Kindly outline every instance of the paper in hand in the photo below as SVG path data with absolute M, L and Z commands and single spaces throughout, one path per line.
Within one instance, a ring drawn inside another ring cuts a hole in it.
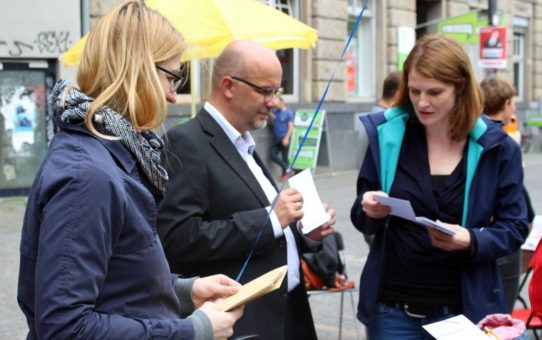
M 332 219 L 331 218 L 324 209 L 316 188 L 314 182 L 310 169 L 306 169 L 297 174 L 289 179 L 289 186 L 299 191 L 303 197 L 303 206 L 302 210 L 305 214 L 301 220 L 303 227 L 301 230 L 306 234 Z
M 391 197 L 375 195 L 374 197 L 380 204 L 390 206 L 391 210 L 390 214 L 422 225 L 436 229 L 440 231 L 449 235 L 454 235 L 455 231 L 437 222 L 425 217 L 417 217 L 414 212 L 412 207 L 409 201 L 401 199 Z
M 272 270 L 249 282 L 241 286 L 239 291 L 235 294 L 225 298 L 220 308 L 221 311 L 229 311 L 256 299 L 279 288 L 287 272 L 287 265 L 285 265 Z
M 468 319 L 464 315 L 460 314 L 460 315 L 436 322 L 421 326 L 437 340 L 461 340 L 465 339 L 474 340 L 486 340 L 490 339 L 487 335 Z

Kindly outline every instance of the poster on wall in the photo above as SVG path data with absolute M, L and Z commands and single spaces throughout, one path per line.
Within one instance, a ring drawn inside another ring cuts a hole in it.
M 47 91 L 46 84 L 48 77 L 45 70 L 37 70 L 21 69 L 20 63 L 4 63 L 4 69 L 0 71 L 0 196 L 12 189 L 29 188 L 37 170 L 46 152 L 45 124 L 46 120 L 46 95 Z
M 320 110 L 311 128 L 295 162 L 291 168 L 298 170 L 316 167 L 324 124 L 326 111 L 324 110 Z M 314 111 L 300 109 L 295 112 L 294 121 L 294 128 L 289 149 L 289 160 L 293 161 L 295 155 L 304 137 L 307 128 L 310 124 L 314 114 Z
M 484 27 L 480 27 L 480 43 L 479 66 L 483 68 L 501 69 L 507 67 L 506 40 L 506 27 L 502 26 L 488 26 Z

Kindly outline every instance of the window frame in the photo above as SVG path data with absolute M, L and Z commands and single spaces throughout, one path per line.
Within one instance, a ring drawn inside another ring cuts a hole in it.
M 282 96 L 286 102 L 294 102 L 299 100 L 300 96 L 300 53 L 298 48 L 293 48 L 285 50 L 293 50 L 292 60 L 293 68 L 292 87 L 293 93 L 284 93 Z M 299 20 L 300 4 L 300 0 L 282 0 L 287 2 L 287 4 L 283 4 L 280 0 L 259 0 L 263 3 L 274 8 L 282 11 L 287 10 L 287 14 L 296 19 Z
M 362 65 L 375 65 L 376 57 L 375 49 L 376 33 L 376 29 L 375 10 L 370 8 L 370 2 L 364 13 L 363 18 L 360 23 L 355 37 L 357 45 L 356 54 L 357 59 L 356 63 L 358 71 L 361 60 L 365 61 Z M 376 89 L 376 73 L 374 68 L 368 67 L 362 68 L 366 73 L 362 75 L 360 72 L 356 72 L 356 92 L 350 92 L 346 87 L 347 95 L 347 101 L 375 101 L 377 96 Z M 361 11 L 365 0 L 348 0 L 348 23 L 354 22 Z M 360 41 L 369 42 L 363 44 L 359 43 Z M 367 88 L 365 92 L 360 89 Z M 356 3 L 352 7 L 352 2 Z M 370 45 L 369 49 L 366 45 Z
M 513 73 L 514 85 L 516 89 L 516 99 L 522 100 L 525 96 L 525 90 L 524 86 L 525 80 L 525 62 L 526 40 L 526 33 L 523 27 L 514 26 L 512 42 L 512 69 Z

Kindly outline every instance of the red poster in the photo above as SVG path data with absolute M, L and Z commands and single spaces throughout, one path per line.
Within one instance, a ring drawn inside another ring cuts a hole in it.
M 483 68 L 506 68 L 507 64 L 506 49 L 506 27 L 500 26 L 489 26 L 485 27 L 481 27 L 479 32 L 480 38 L 480 44 L 479 65 Z

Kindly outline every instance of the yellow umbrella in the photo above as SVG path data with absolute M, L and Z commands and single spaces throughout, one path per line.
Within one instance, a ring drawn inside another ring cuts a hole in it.
M 147 0 L 147 5 L 167 18 L 179 32 L 183 34 L 188 47 L 183 55 L 183 61 L 205 58 L 212 58 L 218 56 L 225 46 L 233 40 L 250 40 L 259 42 L 273 49 L 298 48 L 308 48 L 314 46 L 317 39 L 317 32 L 312 28 L 278 10 L 264 4 L 257 0 Z M 80 60 L 86 39 L 86 35 L 60 57 L 65 66 L 76 65 Z

